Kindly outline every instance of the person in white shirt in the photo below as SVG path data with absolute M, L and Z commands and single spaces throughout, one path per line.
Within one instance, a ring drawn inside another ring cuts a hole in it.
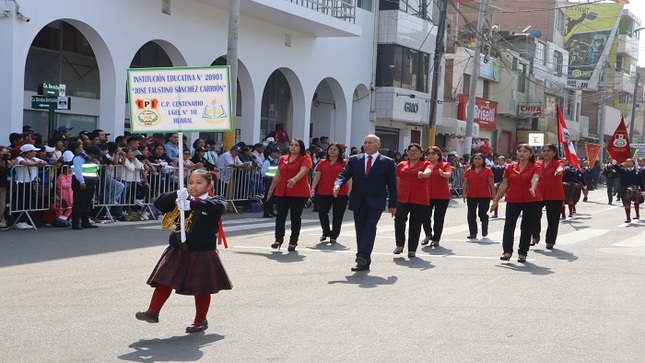
M 264 163 L 265 159 L 264 153 L 265 149 L 265 147 L 263 143 L 256 143 L 253 148 L 252 155 L 254 155 L 257 161 L 258 165 L 258 166 L 262 167 Z
M 232 147 L 229 151 L 219 156 L 217 166 L 219 168 L 220 172 L 219 178 L 222 182 L 226 183 L 230 182 L 231 177 L 232 173 L 232 169 L 238 169 L 240 168 L 247 169 L 250 167 L 241 161 L 238 155 L 242 151 L 241 147 L 236 145 Z

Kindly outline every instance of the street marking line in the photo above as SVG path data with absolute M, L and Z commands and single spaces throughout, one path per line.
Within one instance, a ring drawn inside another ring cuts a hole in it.
M 570 245 L 584 241 L 592 238 L 597 237 L 610 232 L 612 230 L 604 229 L 582 229 L 580 230 L 558 235 L 556 241 L 557 245 Z
M 613 244 L 610 246 L 615 247 L 620 247 L 641 248 L 645 248 L 645 232 L 642 232 L 637 235 Z

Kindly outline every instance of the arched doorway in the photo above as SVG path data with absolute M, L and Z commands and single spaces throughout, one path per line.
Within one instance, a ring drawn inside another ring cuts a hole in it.
M 272 73 L 268 79 L 263 92 L 262 101 L 260 122 L 261 136 L 263 139 L 268 135 L 270 131 L 274 130 L 278 124 L 285 123 L 288 127 L 288 122 L 291 118 L 292 100 L 291 93 L 291 89 L 287 79 L 281 70 L 277 70 Z
M 86 99 L 101 99 L 100 91 L 101 87 L 99 68 L 93 49 L 88 40 L 74 25 L 62 20 L 58 20 L 50 23 L 41 29 L 32 42 L 26 61 L 25 72 L 25 91 L 38 92 L 39 85 L 44 83 L 61 84 L 66 85 L 66 95 Z M 76 114 L 72 111 L 68 112 L 56 112 L 51 126 L 54 130 L 60 125 L 73 126 L 75 131 L 87 130 L 91 131 L 98 126 L 98 116 Z M 50 137 L 48 114 L 48 110 L 28 109 L 23 112 L 24 124 L 28 124 L 46 137 Z
M 347 130 L 346 131 L 347 119 L 347 105 L 342 88 L 338 82 L 332 78 L 326 78 L 319 83 L 312 98 L 311 109 L 311 138 L 327 136 L 330 142 L 346 142 Z

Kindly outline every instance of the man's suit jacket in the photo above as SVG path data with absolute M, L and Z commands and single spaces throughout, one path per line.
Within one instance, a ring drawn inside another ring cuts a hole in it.
M 351 178 L 352 180 L 352 187 L 349 198 L 349 210 L 357 210 L 363 201 L 367 202 L 370 208 L 384 210 L 386 206 L 386 202 L 389 192 L 389 208 L 395 208 L 397 204 L 396 164 L 393 159 L 379 154 L 372 166 L 368 175 L 365 175 L 365 162 L 366 154 L 359 154 L 349 158 L 347 165 L 337 178 L 335 184 L 342 186 Z

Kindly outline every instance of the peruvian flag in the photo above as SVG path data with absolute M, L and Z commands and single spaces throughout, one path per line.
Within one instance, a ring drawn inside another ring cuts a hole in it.
M 566 158 L 570 165 L 575 167 L 580 170 L 581 169 L 574 145 L 569 132 L 564 118 L 560 108 L 559 104 L 556 104 L 558 120 L 558 138 L 560 143 L 564 146 L 564 150 Z
M 610 140 L 607 146 L 607 151 L 611 157 L 619 163 L 623 163 L 627 159 L 631 157 L 630 148 L 629 138 L 624 119 L 621 115 L 621 120 L 618 126 Z

